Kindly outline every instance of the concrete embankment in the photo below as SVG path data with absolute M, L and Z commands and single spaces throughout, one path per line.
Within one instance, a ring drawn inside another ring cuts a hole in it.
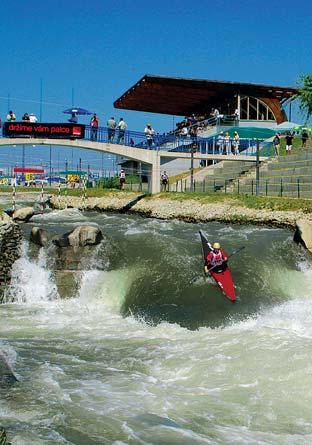
M 203 203 L 194 199 L 190 199 L 179 201 L 157 196 L 142 198 L 127 210 L 131 213 L 137 213 L 147 217 L 153 217 L 161 219 L 179 219 L 191 222 L 202 222 L 215 221 L 237 223 L 266 224 L 283 227 L 295 228 L 297 219 L 303 219 L 312 220 L 312 214 L 307 214 L 300 211 L 284 211 L 261 209 L 255 209 L 239 206 L 230 199 L 227 201 L 219 203 Z M 85 210 L 104 211 L 120 211 L 124 209 L 129 201 L 135 201 L 135 193 L 126 193 L 98 198 L 87 198 L 85 206 Z M 52 207 L 64 209 L 66 205 L 73 208 L 81 208 L 81 198 L 77 197 L 59 198 L 53 195 L 51 201 Z
M 146 217 L 152 217 L 160 219 L 178 219 L 190 222 L 203 222 L 216 221 L 230 223 L 248 224 L 269 225 L 277 227 L 284 227 L 296 230 L 294 240 L 302 245 L 312 252 L 312 241 L 308 243 L 306 239 L 312 239 L 312 213 L 307 213 L 300 210 L 289 211 L 284 210 L 257 209 L 240 206 L 233 200 L 230 199 L 224 202 L 215 203 L 204 203 L 195 199 L 179 200 L 174 200 L 161 196 L 146 197 L 140 196 L 138 200 L 134 193 L 127 193 L 123 194 L 110 195 L 100 198 L 88 198 L 85 204 L 85 210 L 104 211 L 122 211 L 126 209 L 130 213 L 136 213 Z M 55 208 L 63 208 L 66 206 L 76 208 L 81 208 L 81 198 L 75 197 L 59 198 L 54 196 L 51 200 L 51 205 Z M 132 205 L 128 205 L 129 201 Z
M 76 208 L 88 210 L 99 211 L 110 211 L 121 212 L 130 211 L 139 201 L 143 199 L 145 195 L 141 193 L 126 192 L 124 193 L 113 193 L 106 196 L 100 197 L 89 197 L 84 201 L 82 197 L 72 196 L 60 196 L 53 195 L 50 200 L 50 204 L 54 209 Z

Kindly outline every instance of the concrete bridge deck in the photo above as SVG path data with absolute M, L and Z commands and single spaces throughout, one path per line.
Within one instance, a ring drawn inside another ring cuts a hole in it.
M 151 170 L 149 189 L 151 193 L 156 193 L 160 192 L 160 158 L 170 158 L 174 159 L 178 158 L 191 160 L 192 154 L 184 152 L 177 152 L 143 148 L 134 147 L 113 143 L 92 141 L 84 139 L 46 139 L 26 137 L 17 137 L 15 138 L 0 138 L 0 146 L 34 145 L 61 146 L 95 151 L 108 153 L 124 157 L 129 159 L 144 163 L 150 166 L 150 172 Z M 193 158 L 197 160 L 224 160 L 237 161 L 256 162 L 256 156 L 241 155 L 204 154 L 199 152 L 193 152 Z M 260 157 L 259 160 L 264 161 L 268 157 Z

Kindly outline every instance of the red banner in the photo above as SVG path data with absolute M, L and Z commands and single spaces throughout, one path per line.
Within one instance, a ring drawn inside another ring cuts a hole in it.
M 20 122 L 5 122 L 3 126 L 3 136 L 12 137 L 22 137 L 26 136 L 30 137 L 49 138 L 75 139 L 79 139 L 84 138 L 85 134 L 85 125 L 81 124 L 57 123 L 42 123 Z
M 13 173 L 29 173 L 40 174 L 44 173 L 44 169 L 27 167 L 24 168 L 20 167 L 15 167 L 13 171 L 15 172 Z

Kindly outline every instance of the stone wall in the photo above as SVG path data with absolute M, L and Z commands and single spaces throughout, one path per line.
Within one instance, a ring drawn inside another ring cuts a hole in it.
M 4 221 L 0 221 L 0 303 L 2 300 L 2 296 L 5 284 L 9 282 L 10 278 L 11 268 L 14 262 L 19 258 L 20 252 L 20 245 L 22 237 L 21 229 L 19 225 L 10 220 L 6 220 Z

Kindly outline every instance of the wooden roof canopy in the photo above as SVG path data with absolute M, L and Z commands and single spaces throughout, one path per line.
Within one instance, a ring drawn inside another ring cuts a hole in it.
M 115 108 L 125 109 L 165 114 L 187 116 L 193 113 L 198 114 L 209 111 L 215 107 L 220 109 L 220 104 L 225 104 L 234 99 L 237 94 L 259 98 L 271 99 L 274 102 L 283 102 L 293 97 L 298 94 L 297 88 L 258 84 L 194 79 L 145 75 L 119 98 L 114 103 Z

